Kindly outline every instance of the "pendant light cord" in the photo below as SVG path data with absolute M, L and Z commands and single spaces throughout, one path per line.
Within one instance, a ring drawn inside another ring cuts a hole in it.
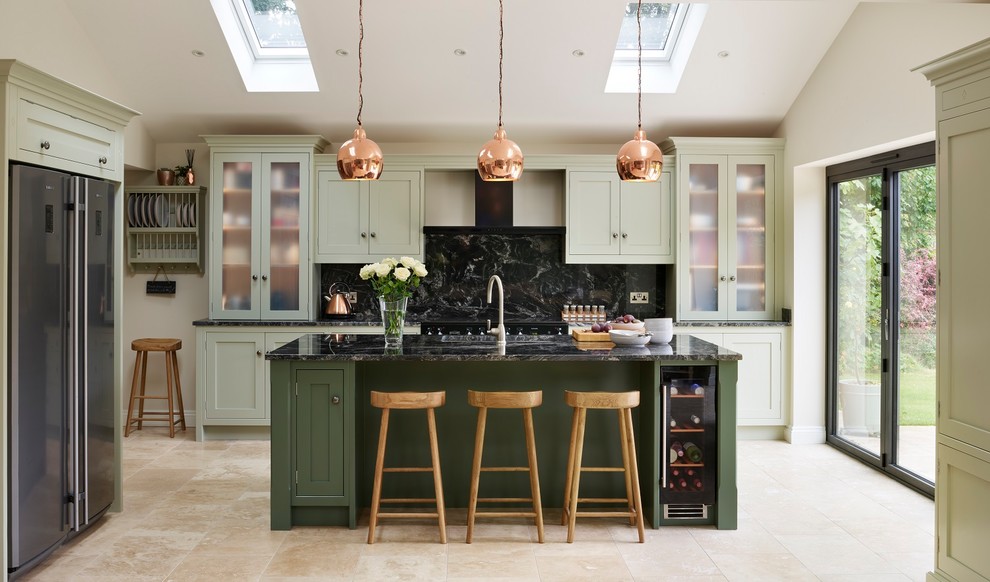
M 499 112 L 498 127 L 502 127 L 502 115 L 503 99 L 502 95 L 503 91 L 503 45 L 504 27 L 503 4 L 503 0 L 499 0 L 500 27 L 499 30 Z
M 359 106 L 357 116 L 357 124 L 359 127 L 363 124 L 361 122 L 363 106 L 363 49 L 364 31 L 363 22 L 363 0 L 359 0 L 359 49 L 358 53 L 359 67 Z
M 638 84 L 638 129 L 642 130 L 642 53 L 641 30 L 641 0 L 639 0 L 637 7 L 637 40 L 638 54 L 637 58 Z

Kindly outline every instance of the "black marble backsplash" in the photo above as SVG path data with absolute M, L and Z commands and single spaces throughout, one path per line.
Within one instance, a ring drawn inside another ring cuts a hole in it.
M 648 317 L 664 317 L 666 265 L 577 265 L 564 263 L 564 237 L 556 234 L 534 235 L 500 234 L 426 234 L 424 262 L 429 273 L 410 300 L 407 317 L 411 321 L 497 319 L 497 294 L 493 294 L 494 305 L 486 305 L 487 281 L 492 274 L 500 275 L 505 291 L 504 309 L 506 320 L 559 320 L 563 304 L 605 305 L 609 317 L 629 313 L 641 319 Z M 358 276 L 361 264 L 323 264 L 321 268 L 320 303 L 322 313 L 326 303 L 324 296 L 332 283 L 342 282 L 358 293 L 358 301 L 352 310 L 361 317 L 378 316 L 379 306 L 369 284 Z M 631 291 L 649 292 L 649 304 L 628 304 Z

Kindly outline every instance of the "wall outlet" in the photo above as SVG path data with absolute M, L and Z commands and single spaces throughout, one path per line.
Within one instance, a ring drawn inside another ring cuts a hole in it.
M 630 292 L 629 303 L 634 304 L 645 304 L 649 303 L 649 292 Z
M 357 292 L 354 291 L 350 291 L 345 293 L 346 298 L 348 301 L 352 306 L 356 304 L 357 302 Z

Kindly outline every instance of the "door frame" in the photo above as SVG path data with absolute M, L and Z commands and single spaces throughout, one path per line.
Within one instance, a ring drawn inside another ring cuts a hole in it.
M 898 255 L 900 201 L 894 175 L 901 171 L 935 164 L 935 142 L 930 142 L 831 166 L 826 169 L 827 256 L 826 347 L 826 442 L 855 458 L 885 473 L 930 497 L 934 496 L 934 484 L 896 463 L 898 443 L 896 433 L 899 404 L 899 365 L 896 347 L 899 341 L 899 288 L 897 275 L 900 271 Z M 878 174 L 882 176 L 881 305 L 881 411 L 880 454 L 876 455 L 837 435 L 837 392 L 838 386 L 837 351 L 837 251 L 838 216 L 836 205 L 837 183 Z

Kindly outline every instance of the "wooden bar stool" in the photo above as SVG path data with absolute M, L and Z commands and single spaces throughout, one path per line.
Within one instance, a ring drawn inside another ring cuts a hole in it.
M 614 393 L 600 392 L 582 392 L 564 391 L 567 404 L 573 408 L 572 423 L 562 518 L 561 524 L 568 526 L 567 542 L 572 544 L 577 517 L 605 517 L 628 516 L 632 525 L 637 525 L 640 543 L 645 542 L 644 524 L 631 410 L 640 404 L 640 393 L 636 391 Z M 582 458 L 587 409 L 616 410 L 618 414 L 623 467 L 582 467 Z M 626 498 L 579 498 L 579 484 L 581 472 L 624 472 Z M 578 502 L 607 503 L 625 503 L 627 511 L 577 511 Z
M 133 430 L 142 430 L 144 421 L 168 421 L 169 436 L 174 438 L 176 425 L 180 424 L 182 431 L 186 430 L 178 363 L 176 353 L 181 347 L 181 340 L 172 338 L 145 338 L 132 341 L 131 347 L 136 353 L 136 357 L 129 402 L 127 420 L 125 427 L 125 438 Z M 166 369 L 166 394 L 162 396 L 146 396 L 146 380 L 148 352 L 164 352 Z M 168 411 L 144 411 L 145 400 L 167 400 Z M 135 416 L 135 403 L 137 403 L 137 415 Z M 175 394 L 175 401 L 173 401 L 173 389 Z M 173 406 L 178 403 L 178 410 Z M 136 429 L 132 428 L 136 424 Z
M 438 521 L 441 543 L 446 543 L 446 526 L 440 464 L 434 409 L 445 404 L 445 392 L 397 392 L 393 393 L 370 391 L 371 406 L 382 409 L 382 415 L 374 479 L 372 503 L 369 524 L 368 544 L 373 544 L 375 529 L 379 518 L 412 518 L 435 517 Z M 395 467 L 385 468 L 384 463 L 389 417 L 391 409 L 420 410 L 426 409 L 431 453 L 431 467 Z M 382 473 L 410 473 L 412 472 L 433 472 L 435 498 L 399 498 L 381 499 Z M 427 503 L 436 501 L 436 513 L 402 512 L 380 512 L 380 503 Z
M 476 516 L 493 517 L 534 517 L 537 529 L 539 542 L 544 543 L 544 529 L 532 413 L 532 408 L 542 405 L 542 391 L 516 392 L 481 392 L 468 390 L 468 403 L 478 408 L 478 413 L 474 455 L 470 488 L 470 501 L 468 515 L 466 543 L 471 543 Z M 522 410 L 528 458 L 528 467 L 482 467 L 482 458 L 488 408 Z M 531 498 L 478 498 L 480 474 L 482 471 L 491 472 L 514 472 L 529 471 Z M 477 512 L 478 501 L 499 503 L 532 502 L 533 511 L 495 511 Z

